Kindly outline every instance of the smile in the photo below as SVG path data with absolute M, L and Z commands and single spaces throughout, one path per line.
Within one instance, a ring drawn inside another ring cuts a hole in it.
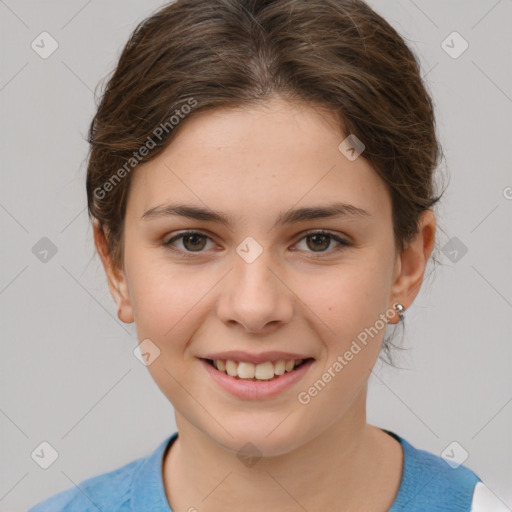
M 280 394 L 301 380 L 316 360 L 311 358 L 296 360 L 278 360 L 273 362 L 269 361 L 256 364 L 248 362 L 228 360 L 216 360 L 200 358 L 199 361 L 211 378 L 219 387 L 238 398 L 246 400 L 257 400 L 273 398 Z
M 205 360 L 219 371 L 233 377 L 241 379 L 264 380 L 271 380 L 278 376 L 284 375 L 286 372 L 290 372 L 300 365 L 306 360 L 290 360 L 286 361 L 282 359 L 274 362 L 269 361 L 256 364 L 249 362 L 241 362 L 230 360 L 210 360 Z

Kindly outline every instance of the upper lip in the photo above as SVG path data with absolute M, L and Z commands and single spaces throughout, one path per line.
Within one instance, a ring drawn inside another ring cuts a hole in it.
M 253 354 L 242 351 L 228 351 L 224 352 L 212 353 L 204 356 L 203 359 L 220 360 L 231 360 L 239 362 L 249 362 L 255 364 L 257 364 L 269 361 L 274 362 L 274 361 L 283 360 L 287 361 L 292 360 L 296 360 L 312 358 L 312 356 L 288 352 L 270 351 L 257 354 Z

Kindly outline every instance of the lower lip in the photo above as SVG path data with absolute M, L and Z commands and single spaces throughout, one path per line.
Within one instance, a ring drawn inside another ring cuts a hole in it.
M 254 381 L 232 377 L 223 372 L 218 371 L 217 369 L 203 359 L 199 359 L 203 366 L 215 382 L 228 392 L 241 399 L 250 400 L 255 400 L 275 397 L 279 394 L 292 386 L 303 377 L 313 363 L 314 359 L 311 359 L 295 369 L 280 376 L 275 377 L 271 380 L 261 381 Z

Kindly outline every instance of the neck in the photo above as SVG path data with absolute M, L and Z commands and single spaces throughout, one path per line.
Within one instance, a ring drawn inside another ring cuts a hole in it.
M 169 503 L 174 510 L 198 510 L 206 512 L 238 510 L 244 504 L 251 503 L 251 512 L 278 510 L 282 512 L 297 511 L 301 507 L 306 510 L 345 511 L 368 509 L 385 512 L 391 504 L 398 490 L 401 473 L 401 448 L 395 440 L 381 430 L 366 423 L 365 410 L 366 393 L 361 393 L 344 416 L 323 431 L 316 437 L 292 451 L 278 456 L 260 458 L 254 465 L 244 466 L 234 452 L 227 450 L 188 422 L 183 416 L 176 412 L 176 419 L 179 435 L 164 460 L 163 469 L 164 485 Z M 390 463 L 395 469 L 390 478 L 387 467 Z

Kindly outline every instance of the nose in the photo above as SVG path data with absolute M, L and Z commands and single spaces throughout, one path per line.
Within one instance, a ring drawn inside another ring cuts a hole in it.
M 221 297 L 218 303 L 217 314 L 222 321 L 227 324 L 237 324 L 249 333 L 269 333 L 289 322 L 293 314 L 295 297 L 285 278 L 279 274 L 283 274 L 282 268 L 272 257 L 270 249 L 265 249 L 255 261 L 250 262 L 236 254 L 234 258 L 234 267 L 224 281 L 220 290 Z

